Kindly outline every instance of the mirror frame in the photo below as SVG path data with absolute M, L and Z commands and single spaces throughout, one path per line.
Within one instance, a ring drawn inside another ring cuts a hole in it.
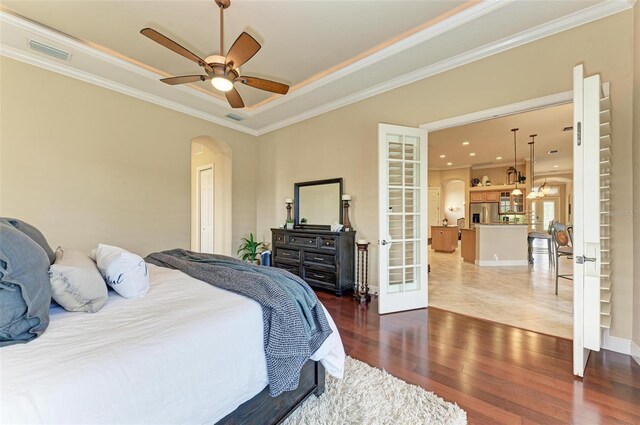
M 343 218 L 342 198 L 343 192 L 343 178 L 335 178 L 329 179 L 294 183 L 294 228 L 307 229 L 330 230 L 332 223 L 326 225 L 316 224 L 299 224 L 299 189 L 302 187 L 339 183 L 339 195 L 337 201 L 339 208 L 339 223 L 342 224 Z

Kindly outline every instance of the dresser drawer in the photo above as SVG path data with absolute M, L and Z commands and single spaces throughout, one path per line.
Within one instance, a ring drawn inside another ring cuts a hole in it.
M 286 249 L 280 248 L 276 248 L 275 254 L 275 261 L 281 260 L 285 260 L 299 262 L 300 260 L 300 251 L 296 250 Z
M 305 263 L 314 263 L 332 266 L 335 267 L 335 256 L 333 255 L 324 254 L 312 252 L 305 252 L 304 259 Z
M 276 243 L 281 244 L 285 244 L 285 235 L 283 234 L 274 234 L 273 238 L 273 242 Z
M 313 281 L 320 282 L 327 284 L 334 285 L 336 284 L 336 274 L 332 272 L 321 271 L 305 267 L 304 270 L 304 279 Z
M 317 237 L 313 236 L 295 235 L 289 235 L 288 238 L 288 244 L 292 246 L 296 246 L 313 248 L 317 247 Z
M 336 238 L 322 237 L 320 239 L 320 248 L 325 249 L 331 250 L 335 250 L 336 248 Z
M 275 262 L 274 265 L 275 267 L 280 268 L 286 270 L 295 275 L 300 276 L 300 270 L 299 266 L 278 262 Z

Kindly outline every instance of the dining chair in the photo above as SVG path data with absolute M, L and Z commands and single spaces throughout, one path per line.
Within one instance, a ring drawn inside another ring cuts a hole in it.
M 563 279 L 573 280 L 573 274 L 560 274 L 559 270 L 560 266 L 559 260 L 563 257 L 571 259 L 573 258 L 572 233 L 572 227 L 570 232 L 567 226 L 562 223 L 556 222 L 552 224 L 551 234 L 553 239 L 555 263 L 555 294 L 558 295 L 558 282 L 559 278 L 565 278 Z

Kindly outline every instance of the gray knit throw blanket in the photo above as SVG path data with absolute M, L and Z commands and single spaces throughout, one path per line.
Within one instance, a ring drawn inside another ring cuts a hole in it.
M 282 269 L 271 267 L 256 266 L 227 256 L 197 253 L 181 249 L 174 249 L 148 255 L 145 259 L 147 263 L 178 270 L 192 277 L 203 281 L 219 288 L 245 296 L 258 302 L 262 308 L 264 335 L 264 348 L 266 359 L 270 396 L 275 397 L 285 391 L 295 390 L 298 386 L 301 368 L 332 332 L 323 310 L 313 290 L 300 278 Z

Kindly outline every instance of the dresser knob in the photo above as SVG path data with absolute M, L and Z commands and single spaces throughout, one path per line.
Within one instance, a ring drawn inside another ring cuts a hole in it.
M 310 244 L 313 244 L 315 242 L 313 241 L 309 241 Z

